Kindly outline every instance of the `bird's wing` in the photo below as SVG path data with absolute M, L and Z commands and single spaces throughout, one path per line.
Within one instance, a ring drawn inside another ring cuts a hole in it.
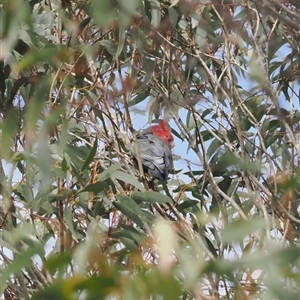
M 148 133 L 144 133 L 137 136 L 137 141 L 139 149 L 140 154 L 141 162 L 144 167 L 149 174 L 149 175 L 159 179 L 160 180 L 167 181 L 168 174 L 172 169 L 172 164 L 173 164 L 171 151 L 169 148 L 161 138 L 149 132 Z M 133 146 L 132 149 L 132 153 L 136 158 L 136 153 Z

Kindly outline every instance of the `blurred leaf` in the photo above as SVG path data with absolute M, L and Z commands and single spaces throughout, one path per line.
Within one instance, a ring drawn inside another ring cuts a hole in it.
M 183 202 L 178 205 L 177 204 L 177 209 L 181 212 L 185 211 L 186 209 L 191 207 L 196 206 L 200 203 L 198 200 L 184 200 Z
M 7 115 L 6 119 L 2 122 L 0 123 L 1 135 L 1 154 L 2 158 L 9 158 L 11 155 L 11 147 L 13 146 L 14 138 L 15 135 L 19 130 L 21 126 L 20 121 L 17 114 L 17 110 L 13 107 L 7 114 Z
M 152 22 L 153 26 L 156 28 L 160 25 L 161 19 L 160 7 L 160 3 L 156 0 L 149 0 L 151 8 L 151 12 Z
M 41 62 L 45 63 L 46 62 L 50 63 L 51 62 L 62 59 L 62 61 L 66 60 L 67 56 L 67 50 L 63 47 L 58 47 L 54 45 L 49 46 L 42 49 L 35 49 L 25 54 L 23 58 L 18 65 L 18 70 L 21 71 L 25 70 L 29 68 L 33 65 L 37 63 Z
M 11 90 L 10 96 L 5 105 L 6 106 L 6 110 L 11 109 L 9 108 L 13 105 L 13 101 L 20 87 L 25 84 L 29 82 L 27 77 L 23 77 L 16 80 Z
M 104 171 L 98 176 L 98 180 L 99 182 L 104 181 L 111 177 L 114 172 L 122 166 L 119 164 L 114 164 Z
M 17 255 L 16 253 L 12 262 L 11 262 L 2 270 L 1 275 L 1 281 L 2 283 L 7 282 L 7 281 L 12 274 L 20 274 L 22 270 L 23 269 L 29 267 L 32 263 L 32 256 L 39 254 L 42 258 L 44 254 L 44 250 L 42 245 L 40 244 L 32 244 L 31 247 L 27 248 L 28 249 L 22 251 L 22 254 Z M 0 294 L 2 294 L 6 286 L 7 285 L 0 285 Z
M 72 208 L 73 207 L 69 206 L 65 209 L 65 219 L 67 226 L 68 224 L 68 229 L 70 230 L 71 234 L 77 238 L 79 238 L 79 237 L 76 231 L 75 230 L 73 220 Z
M 113 0 L 63 1 L 10 0 L 1 5 L 0 98 L 0 138 L 1 146 L 0 183 L 0 245 L 2 276 L 1 295 L 7 299 L 131 299 L 180 299 L 205 298 L 297 299 L 300 292 L 299 267 L 299 172 L 298 168 L 299 120 L 299 74 L 300 56 L 297 41 L 299 29 L 299 2 L 292 0 L 278 4 L 268 1 L 245 5 L 233 1 L 213 2 L 209 5 L 203 1 Z M 175 140 L 173 179 L 166 184 L 149 191 L 127 169 L 132 165 L 125 162 L 135 130 L 156 122 L 159 118 L 169 120 Z M 282 173 L 290 175 L 282 182 L 270 183 Z M 277 204 L 282 203 L 291 216 L 286 217 Z M 231 197 L 231 201 L 223 201 L 217 190 Z M 237 206 L 246 214 L 247 220 L 241 218 Z
M 84 165 L 82 166 L 81 171 L 82 171 L 88 168 L 90 164 L 94 159 L 97 149 L 98 145 L 98 141 L 97 138 L 96 138 L 93 146 L 86 160 L 85 161 Z
M 118 57 L 117 56 L 118 47 L 115 42 L 108 40 L 103 40 L 98 43 L 103 46 L 104 46 L 109 53 L 113 56 L 114 56 Z
M 94 184 L 89 184 L 80 191 L 81 192 L 91 192 L 95 194 L 96 195 L 101 192 L 103 191 L 107 191 L 109 188 L 108 184 L 104 181 L 100 181 L 102 182 L 92 183 Z
M 21 39 L 17 39 L 17 42 L 15 46 L 14 45 L 14 50 L 16 51 L 23 56 L 24 55 L 30 50 L 30 46 L 22 40 Z
M 141 228 L 143 228 L 143 224 L 139 216 L 143 213 L 142 212 L 140 208 L 130 197 L 123 195 L 118 195 L 117 198 L 120 202 L 114 201 L 113 203 L 117 208 L 119 210 L 126 216 L 134 222 Z
M 158 203 L 162 204 L 165 203 L 170 203 L 171 201 L 172 200 L 168 197 L 160 193 L 152 191 L 146 191 L 142 192 L 133 192 L 132 194 L 132 198 L 136 201 L 151 203 L 151 204 Z
M 126 183 L 130 183 L 131 184 L 135 187 L 141 191 L 144 191 L 145 189 L 138 180 L 134 177 L 127 173 L 126 173 L 119 171 L 114 171 L 111 176 L 114 178 L 121 180 Z
M 237 221 L 227 225 L 222 232 L 221 237 L 222 235 L 222 240 L 225 242 L 230 242 L 234 240 L 239 240 L 252 233 L 255 231 L 265 230 L 267 228 L 267 224 L 265 220 L 261 219 L 252 219 L 254 220 L 244 221 Z
M 38 142 L 36 158 L 36 163 L 41 173 L 41 190 L 48 190 L 52 175 L 52 170 L 48 167 L 52 165 L 52 162 L 51 153 L 49 148 L 47 134 L 46 136 L 45 132 L 41 131 L 41 133 L 38 137 Z
M 218 256 L 217 250 L 216 248 L 212 242 L 211 240 L 206 237 L 204 237 L 206 243 L 209 249 L 216 259 Z
M 99 25 L 104 28 L 105 26 L 109 26 L 112 21 L 113 21 L 115 14 L 113 4 L 114 3 L 109 0 L 100 0 L 102 1 L 95 0 L 91 0 L 91 5 L 90 9 L 93 16 Z
M 69 156 L 72 162 L 76 167 L 82 171 L 84 171 L 84 169 L 83 167 L 85 162 L 84 161 L 84 160 L 89 152 L 89 149 L 86 147 L 76 147 L 71 145 L 67 145 L 66 150 L 66 152 Z
M 115 57 L 119 57 L 119 56 L 123 49 L 125 43 L 126 35 L 125 30 L 124 28 L 120 28 L 119 31 L 119 38 L 118 47 L 115 54 Z
M 204 28 L 200 25 L 199 25 L 196 30 L 196 37 L 195 41 L 200 49 L 203 50 L 205 49 L 206 41 L 207 32 L 205 28 Z
M 78 26 L 79 28 L 79 32 L 76 34 L 80 35 L 85 27 L 87 26 L 91 19 L 91 17 L 88 17 L 86 18 L 80 22 Z
M 58 255 L 60 256 L 54 255 L 50 255 L 44 263 L 44 267 L 45 269 L 53 274 L 58 270 L 61 270 L 62 268 L 63 272 L 65 268 L 70 262 L 72 258 L 71 253 L 67 251 L 62 255 Z
M 180 0 L 171 0 L 171 6 L 169 7 L 172 7 L 178 4 Z

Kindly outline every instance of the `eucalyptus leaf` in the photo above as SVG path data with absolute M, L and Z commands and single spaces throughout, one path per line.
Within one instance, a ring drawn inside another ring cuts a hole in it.
M 160 204 L 166 203 L 170 203 L 171 201 L 172 200 L 168 197 L 160 193 L 152 191 L 145 191 L 143 192 L 134 192 L 132 193 L 132 197 L 135 201 L 139 201 L 153 204 L 156 203 L 162 203 Z

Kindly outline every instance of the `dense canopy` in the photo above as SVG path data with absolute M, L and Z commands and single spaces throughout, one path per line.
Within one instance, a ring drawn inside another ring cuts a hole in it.
M 300 3 L 296 0 L 228 0 L 224 1 L 182 0 L 60 0 L 3 0 L 0 4 L 0 126 L 1 148 L 0 181 L 0 294 L 3 299 L 137 299 L 272 299 L 293 300 L 299 298 L 300 170 L 300 98 L 299 79 Z M 174 165 L 167 183 L 156 182 L 156 188 L 149 188 L 147 180 L 135 166 L 130 151 L 138 132 L 162 119 L 169 122 L 175 139 L 173 154 Z

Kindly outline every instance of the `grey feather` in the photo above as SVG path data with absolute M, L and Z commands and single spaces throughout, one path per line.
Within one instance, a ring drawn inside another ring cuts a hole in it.
M 140 158 L 145 172 L 147 172 L 151 176 L 160 180 L 167 182 L 168 176 L 172 169 L 173 162 L 172 155 L 171 151 L 167 144 L 159 137 L 150 132 L 145 132 L 137 136 L 137 143 L 139 148 Z M 132 155 L 137 159 L 137 157 L 134 145 L 131 145 L 131 151 Z

